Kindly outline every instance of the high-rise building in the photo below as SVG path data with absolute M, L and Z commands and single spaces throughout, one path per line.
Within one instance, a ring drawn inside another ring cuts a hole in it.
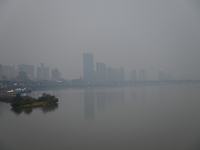
M 106 64 L 98 62 L 96 64 L 96 75 L 97 73 L 96 77 L 97 75 L 97 80 L 100 82 L 105 82 L 106 80 Z
M 131 73 L 131 81 L 137 81 L 137 71 L 136 70 L 132 70 Z
M 168 79 L 166 80 L 172 80 L 172 76 L 171 73 L 168 73 L 166 78 Z
M 118 70 L 118 81 L 120 82 L 124 82 L 125 78 L 124 67 L 120 67 Z
M 52 78 L 53 80 L 57 80 L 61 79 L 61 75 L 60 71 L 56 68 L 54 69 L 52 69 Z
M 2 65 L 0 63 L 0 82 L 2 79 Z
M 146 71 L 144 69 L 140 69 L 140 73 L 139 76 L 140 74 L 139 78 L 140 76 L 140 81 L 145 81 L 146 79 Z
M 37 79 L 41 79 L 42 77 L 41 68 L 39 67 L 37 67 L 36 73 L 36 77 Z
M 83 79 L 87 81 L 93 81 L 94 79 L 94 63 L 93 54 L 91 53 L 84 53 L 83 56 L 83 69 L 84 77 Z
M 10 66 L 9 69 L 10 67 L 9 73 L 10 71 L 10 75 L 9 79 L 13 79 L 17 77 L 18 73 L 18 72 L 15 68 L 14 66 Z
M 116 83 L 119 79 L 118 69 L 114 69 L 114 80 Z
M 19 72 L 22 71 L 26 72 L 27 76 L 31 79 L 34 79 L 34 66 L 32 65 L 23 64 L 19 64 L 18 66 L 18 70 Z
M 17 70 L 13 67 L 15 66 L 10 67 L 12 66 L 2 66 L 2 77 L 4 77 L 4 79 L 12 80 L 13 79 L 17 76 Z
M 41 67 L 37 67 L 36 76 L 37 79 L 49 79 L 50 78 L 49 67 L 45 67 L 44 64 L 45 63 L 41 63 Z
M 109 82 L 113 82 L 115 78 L 115 72 L 113 68 L 109 67 L 107 67 L 107 81 Z
M 10 79 L 10 66 L 3 66 L 2 69 L 2 75 L 5 81 L 6 80 Z
M 162 70 L 159 70 L 158 73 L 158 80 L 165 80 L 166 79 L 165 75 Z
M 18 73 L 17 80 L 25 81 L 29 80 L 29 77 L 28 77 L 26 72 L 22 71 L 21 71 L 19 72 Z
M 46 67 L 42 68 L 42 78 L 45 79 L 49 79 L 50 78 L 50 74 L 49 67 Z

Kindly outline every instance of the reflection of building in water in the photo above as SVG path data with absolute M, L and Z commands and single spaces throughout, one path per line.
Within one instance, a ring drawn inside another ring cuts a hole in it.
M 124 102 L 125 98 L 125 93 L 123 92 L 113 92 L 111 93 L 107 93 L 107 98 L 108 102 L 107 100 L 108 104 L 109 106 L 110 104 L 110 106 L 115 104 L 120 105 Z
M 140 99 L 145 101 L 146 99 L 146 91 L 145 87 L 141 89 L 140 94 Z
M 137 100 L 137 93 L 136 89 L 132 89 L 131 92 L 131 99 L 133 100 Z
M 158 90 L 158 98 L 161 102 L 162 101 L 168 100 L 168 96 L 169 97 L 173 95 L 172 91 L 173 93 L 174 89 L 168 86 L 164 87 L 166 86 L 160 86 Z
M 93 91 L 85 91 L 84 96 L 84 110 L 85 118 L 89 119 L 94 118 L 95 114 L 94 105 L 95 107 L 94 99 L 94 95 Z
M 85 90 L 84 93 L 84 111 L 85 119 L 94 119 L 96 113 L 97 113 L 101 111 L 107 111 L 105 110 L 110 108 L 108 107 L 122 107 L 120 106 L 124 105 L 125 95 L 125 93 L 120 91 L 118 92 L 100 92 L 96 93 L 92 90 Z M 95 112 L 95 106 L 97 109 L 97 111 Z M 96 105 L 95 103 L 96 101 Z
M 97 108 L 100 109 L 105 109 L 106 107 L 106 93 L 98 93 L 97 96 Z

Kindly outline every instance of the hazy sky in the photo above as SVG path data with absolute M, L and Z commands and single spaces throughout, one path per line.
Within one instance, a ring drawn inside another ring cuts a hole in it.
M 36 0 L 32 1 L 22 0 L 0 0 L 0 64 L 5 65 L 16 65 L 16 69 L 19 63 L 26 63 L 32 65 L 38 66 L 43 63 L 51 68 L 57 67 L 61 72 L 63 77 L 68 79 L 77 78 L 83 74 L 83 52 L 93 52 L 95 62 L 103 62 L 109 67 L 118 68 L 122 66 L 125 68 L 126 78 L 129 78 L 132 69 L 139 71 L 139 69 L 146 69 L 147 73 L 147 79 L 157 79 L 157 71 L 161 69 L 165 74 L 171 73 L 173 78 L 187 78 L 200 79 L 200 3 L 196 0 L 169 0 L 165 1 L 155 0 L 98 0 L 59 0 L 55 1 L 51 0 Z

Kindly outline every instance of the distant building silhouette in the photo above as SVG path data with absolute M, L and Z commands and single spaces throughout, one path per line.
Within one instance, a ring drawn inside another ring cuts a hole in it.
M 84 75 L 83 79 L 86 81 L 94 81 L 94 61 L 93 54 L 91 53 L 84 53 L 83 56 L 83 71 Z
M 0 63 L 0 82 L 2 79 L 2 65 Z
M 171 73 L 168 73 L 167 75 L 167 79 L 170 80 L 172 80 L 172 76 Z
M 26 72 L 24 71 L 19 71 L 18 76 L 17 75 L 16 80 L 23 81 L 28 81 L 29 79 Z
M 49 79 L 50 78 L 49 67 L 45 67 L 44 64 L 45 63 L 41 63 L 41 67 L 37 67 L 36 76 L 37 79 Z
M 36 74 L 36 78 L 38 79 L 42 79 L 42 77 L 41 68 L 39 67 L 37 67 Z
M 10 70 L 10 66 L 3 66 L 2 69 L 2 73 L 4 74 L 2 74 L 4 78 L 4 80 L 9 80 L 11 77 L 10 72 L 11 74 Z
M 132 70 L 131 73 L 131 81 L 134 81 L 132 82 L 137 81 L 137 71 L 136 70 Z
M 110 67 L 107 67 L 107 81 L 110 82 L 121 82 L 125 81 L 125 78 L 124 67 L 120 67 L 119 69 L 115 69 Z
M 124 67 L 120 67 L 118 70 L 118 81 L 120 82 L 124 82 L 125 78 Z
M 118 69 L 114 69 L 114 80 L 116 83 L 119 79 Z
M 107 67 L 107 81 L 109 82 L 113 82 L 115 78 L 115 72 L 113 68 L 109 67 Z
M 159 70 L 158 73 L 158 80 L 165 80 L 166 79 L 165 75 L 162 70 Z
M 56 68 L 54 69 L 52 69 L 52 80 L 60 80 L 61 79 L 61 75 L 60 71 Z
M 96 65 L 96 71 L 97 81 L 101 82 L 105 82 L 106 80 L 106 65 L 103 63 L 97 62 Z
M 140 75 L 139 73 L 140 81 L 145 81 L 146 79 L 146 71 L 144 69 L 140 69 Z
M 15 66 L 10 67 L 12 66 L 2 66 L 0 63 L 0 81 L 3 80 L 11 80 L 17 77 L 18 73 L 18 71 L 13 67 Z
M 34 66 L 32 65 L 23 64 L 19 64 L 18 66 L 18 70 L 19 72 L 23 71 L 26 72 L 27 76 L 31 79 L 34 79 Z
M 49 67 L 45 67 L 43 62 L 42 64 L 41 62 L 41 66 L 42 78 L 45 79 L 49 79 L 50 78 L 50 74 Z

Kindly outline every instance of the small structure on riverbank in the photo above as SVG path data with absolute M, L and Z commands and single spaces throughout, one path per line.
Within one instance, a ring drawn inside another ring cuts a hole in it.
M 27 107 L 39 107 L 51 105 L 57 104 L 58 100 L 59 99 L 54 96 L 49 94 L 43 93 L 42 96 L 41 95 L 38 99 L 27 96 L 21 96 L 18 94 L 12 99 L 11 106 L 14 108 L 18 107 L 22 108 Z

